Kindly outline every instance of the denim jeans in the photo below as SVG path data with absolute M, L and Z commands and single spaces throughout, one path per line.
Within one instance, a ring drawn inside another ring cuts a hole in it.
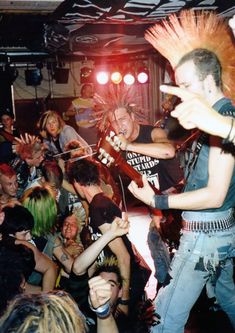
M 170 264 L 170 257 L 168 249 L 156 227 L 150 227 L 148 234 L 147 242 L 150 250 L 151 255 L 153 259 L 155 270 L 155 276 L 158 281 L 158 282 L 162 283 L 164 282 L 168 272 Z
M 156 312 L 161 317 L 159 325 L 152 327 L 151 333 L 182 333 L 192 307 L 198 298 L 205 284 L 209 284 L 214 287 L 214 294 L 221 307 L 227 314 L 233 326 L 235 327 L 235 288 L 233 278 L 233 264 L 232 257 L 235 256 L 235 225 L 229 229 L 205 233 L 201 232 L 183 231 L 180 242 L 179 248 L 172 261 L 169 273 L 172 278 L 167 286 L 160 289 L 155 302 L 156 308 Z

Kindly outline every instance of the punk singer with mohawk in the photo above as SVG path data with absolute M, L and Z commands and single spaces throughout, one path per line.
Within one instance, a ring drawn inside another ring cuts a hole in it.
M 235 223 L 233 212 L 235 205 L 235 183 L 234 160 L 230 145 L 225 143 L 219 137 L 207 135 L 203 133 L 199 138 L 194 152 L 187 168 L 186 185 L 183 193 L 168 195 L 155 195 L 143 176 L 144 187 L 139 188 L 133 180 L 129 186 L 130 191 L 139 199 L 152 206 L 161 209 L 182 209 L 183 228 L 179 248 L 174 257 L 169 272 L 171 279 L 164 283 L 156 298 L 156 312 L 160 318 L 160 324 L 153 327 L 151 332 L 178 333 L 183 333 L 191 309 L 198 298 L 204 286 L 210 287 L 210 297 L 214 296 L 221 307 L 226 313 L 235 329 L 235 289 L 233 277 L 233 256 L 235 256 Z M 146 39 L 165 57 L 170 61 L 175 73 L 175 80 L 177 85 L 204 98 L 216 111 L 223 115 L 235 117 L 235 108 L 232 104 L 233 95 L 235 91 L 233 85 L 235 81 L 235 49 L 227 23 L 213 12 L 206 12 L 187 10 L 170 16 L 146 31 Z

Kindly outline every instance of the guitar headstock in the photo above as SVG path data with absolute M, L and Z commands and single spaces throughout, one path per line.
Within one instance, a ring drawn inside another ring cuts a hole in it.
M 104 164 L 109 167 L 116 161 L 117 161 L 120 156 L 120 154 L 121 148 L 120 150 L 121 143 L 120 139 L 118 137 L 115 132 L 112 128 L 108 128 L 100 139 L 97 145 L 97 149 L 98 159 Z

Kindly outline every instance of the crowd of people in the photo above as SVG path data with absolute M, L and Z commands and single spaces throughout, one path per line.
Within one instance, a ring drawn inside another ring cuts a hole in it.
M 235 328 L 235 295 L 233 259 L 235 248 L 235 221 L 233 211 L 235 200 L 234 146 L 235 140 L 235 129 L 234 122 L 235 108 L 232 103 L 235 55 L 233 40 L 227 24 L 215 14 L 185 10 L 178 17 L 175 13 L 162 23 L 158 23 L 146 32 L 146 38 L 174 67 L 176 87 L 164 85 L 160 87 L 162 92 L 178 96 L 182 100 L 171 113 L 187 129 L 198 127 L 200 131 L 190 149 L 190 155 L 183 171 L 175 142 L 169 139 L 164 128 L 139 123 L 128 100 L 120 96 L 109 96 L 110 100 L 103 99 L 105 126 L 115 132 L 124 168 L 118 172 L 114 167 L 110 169 L 103 165 L 87 141 L 54 110 L 48 110 L 42 114 L 38 122 L 38 136 L 16 131 L 13 127 L 13 116 L 7 112 L 1 114 L 0 150 L 0 332 L 42 332 L 153 333 L 183 333 L 191 309 L 206 285 L 209 297 L 214 297 Z M 151 271 L 141 255 L 128 238 L 129 224 L 117 178 L 123 169 L 136 169 L 142 182 L 134 176 L 128 188 L 131 193 L 129 204 L 148 207 L 152 221 L 148 232 L 148 244 L 154 261 L 155 273 L 158 283 L 155 300 L 148 300 L 145 290 Z M 70 108 L 64 116 L 78 115 L 78 110 L 71 112 Z M 235 17 L 228 22 L 235 32 Z M 83 97 L 91 98 L 91 86 L 86 86 L 88 96 Z M 213 41 L 210 32 L 217 35 Z M 78 107 L 78 101 L 74 101 L 74 108 Z M 223 41 L 218 48 L 218 42 L 222 37 Z

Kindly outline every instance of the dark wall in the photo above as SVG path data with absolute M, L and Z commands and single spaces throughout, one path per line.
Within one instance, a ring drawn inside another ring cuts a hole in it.
M 43 112 L 50 109 L 54 110 L 61 114 L 67 110 L 71 103 L 74 98 L 57 98 L 46 101 L 42 99 L 35 100 L 19 100 L 15 101 L 16 121 L 16 126 L 22 134 L 26 132 L 33 134 L 38 134 L 37 130 L 36 125 L 39 119 Z M 76 129 L 76 125 L 72 116 L 69 121 L 66 121 L 66 123 L 72 126 Z

